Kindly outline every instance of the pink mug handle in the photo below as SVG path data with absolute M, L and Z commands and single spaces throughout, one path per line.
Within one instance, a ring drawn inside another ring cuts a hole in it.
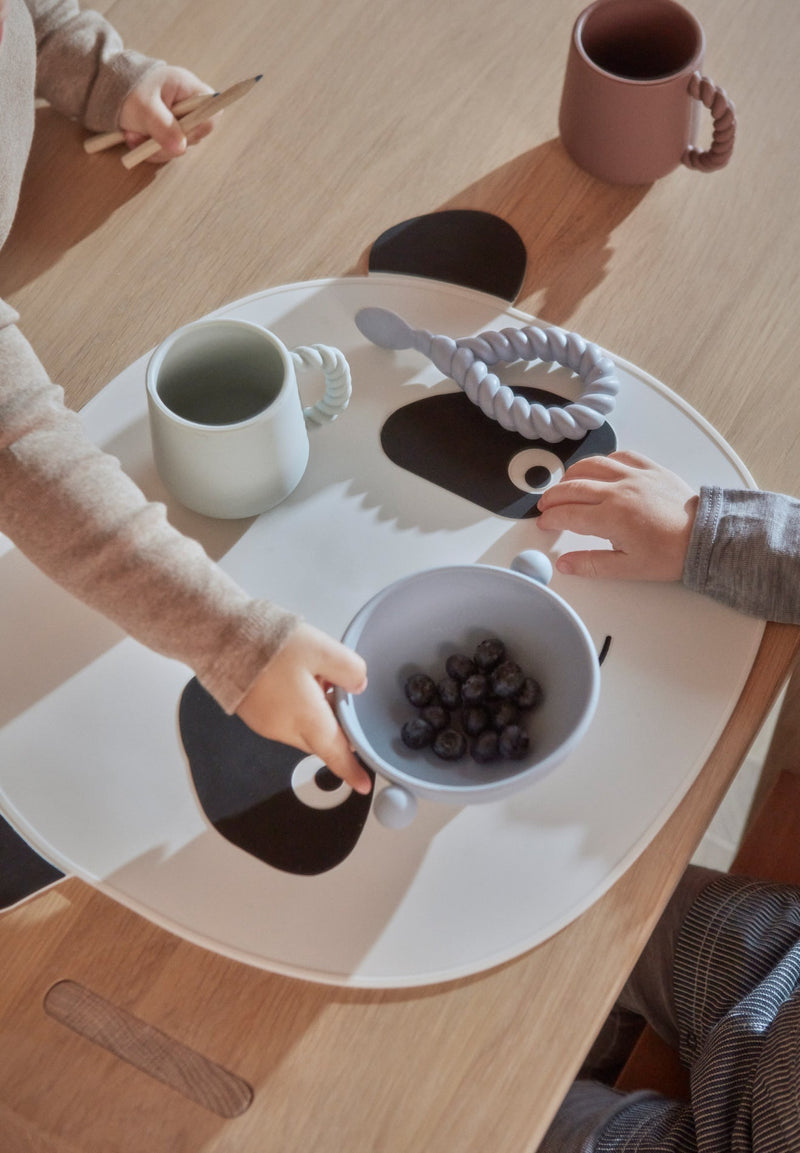
M 728 98 L 724 90 L 714 85 L 712 81 L 695 71 L 690 78 L 688 92 L 693 98 L 701 101 L 711 112 L 713 120 L 713 137 L 711 147 L 704 152 L 691 145 L 687 148 L 682 158 L 683 164 L 691 168 L 706 172 L 724 167 L 728 162 L 733 150 L 736 126 L 734 105 Z

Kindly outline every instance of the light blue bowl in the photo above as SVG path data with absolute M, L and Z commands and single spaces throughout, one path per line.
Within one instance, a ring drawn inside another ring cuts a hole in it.
M 375 813 L 382 822 L 400 828 L 414 817 L 417 797 L 460 805 L 493 801 L 527 787 L 554 769 L 576 746 L 588 728 L 597 705 L 600 677 L 597 653 L 587 629 L 575 611 L 545 584 L 553 571 L 542 553 L 526 552 L 516 558 L 511 569 L 478 564 L 431 568 L 401 579 L 382 590 L 363 606 L 344 632 L 343 641 L 365 657 L 369 685 L 363 694 L 336 693 L 336 709 L 341 724 L 359 758 L 391 785 L 376 796 Z M 532 746 L 526 758 L 477 764 L 468 756 L 457 762 L 444 762 L 429 750 L 410 750 L 400 739 L 401 724 L 415 714 L 405 697 L 403 684 L 411 673 L 424 671 L 440 679 L 447 656 L 456 651 L 471 653 L 478 641 L 490 635 L 502 638 L 511 657 L 542 684 L 544 701 L 526 716 Z

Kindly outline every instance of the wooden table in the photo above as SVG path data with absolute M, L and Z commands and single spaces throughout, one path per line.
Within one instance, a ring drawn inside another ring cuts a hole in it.
M 420 213 L 453 206 L 484 209 L 509 219 L 526 242 L 530 263 L 519 305 L 549 323 L 569 326 L 641 366 L 681 394 L 723 434 L 763 486 L 797 494 L 795 368 L 800 350 L 795 302 L 800 251 L 795 209 L 800 102 L 795 76 L 800 30 L 783 5 L 761 7 L 745 22 L 722 0 L 694 0 L 708 37 L 707 69 L 738 104 L 739 138 L 731 167 L 708 178 L 682 169 L 650 188 L 605 187 L 571 165 L 555 135 L 559 92 L 573 10 L 554 3 L 466 0 L 455 6 L 403 0 L 389 7 L 353 0 L 340 3 L 236 0 L 222 9 L 211 0 L 101 3 L 130 44 L 191 67 L 218 88 L 262 70 L 266 79 L 246 101 L 226 113 L 214 138 L 168 169 L 123 169 L 116 154 L 85 157 L 82 131 L 43 108 L 16 228 L 0 259 L 0 293 L 21 311 L 23 330 L 76 407 L 175 327 L 227 302 L 275 284 L 365 271 L 368 247 L 386 227 Z M 654 842 L 610 892 L 573 924 L 528 954 L 485 975 L 423 990 L 357 991 L 312 985 L 247 968 L 187 944 L 71 879 L 3 916 L 0 926 L 2 1045 L 0 1049 L 0 1123 L 5 1149 L 90 1153 L 197 1151 L 443 1153 L 532 1151 L 792 665 L 800 633 L 770 625 L 742 700 L 700 778 Z M 94 992 L 164 1034 L 150 1077 L 65 1027 L 42 1010 L 47 990 L 66 978 Z M 217 1072 L 173 1049 L 175 1041 L 231 1071 L 255 1090 L 250 1106 L 230 1119 Z M 187 1071 L 180 1093 L 161 1083 L 174 1061 Z M 188 1099 L 193 1090 L 219 1111 Z

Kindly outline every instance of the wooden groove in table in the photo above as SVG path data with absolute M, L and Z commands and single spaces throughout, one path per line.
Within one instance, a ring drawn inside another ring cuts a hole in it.
M 62 979 L 46 992 L 43 1005 L 49 1015 L 84 1038 L 220 1116 L 228 1118 L 238 1116 L 250 1106 L 253 1096 L 252 1088 L 243 1080 L 204 1056 L 77 982 Z

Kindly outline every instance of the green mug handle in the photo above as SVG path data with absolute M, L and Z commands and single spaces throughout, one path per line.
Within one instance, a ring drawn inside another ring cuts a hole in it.
M 322 370 L 325 378 L 325 391 L 323 397 L 314 404 L 304 408 L 303 414 L 307 423 L 322 425 L 335 419 L 348 405 L 352 391 L 350 370 L 347 360 L 338 349 L 322 344 L 316 344 L 311 346 L 300 346 L 292 350 L 290 354 L 296 369 L 309 368 L 318 368 Z

